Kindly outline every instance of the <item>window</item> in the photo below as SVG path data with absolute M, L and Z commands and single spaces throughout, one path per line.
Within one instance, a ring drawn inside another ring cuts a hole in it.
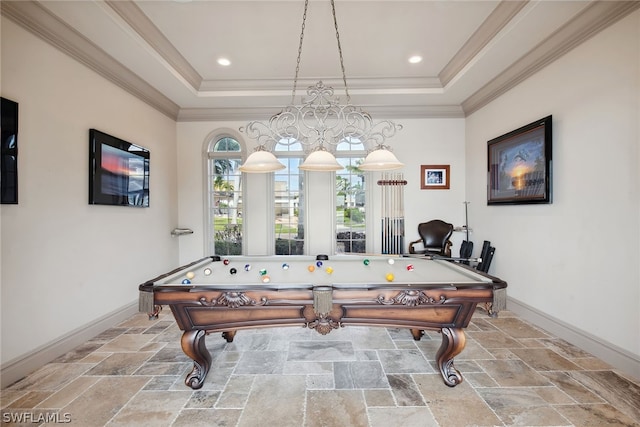
M 224 136 L 213 139 L 209 145 L 208 156 L 209 225 L 208 230 L 208 245 L 211 251 L 218 255 L 242 255 L 242 174 L 238 169 L 242 162 L 242 148 L 240 143 L 232 137 Z
M 274 172 L 275 178 L 274 204 L 275 214 L 275 255 L 299 255 L 304 254 L 304 173 L 297 168 L 302 163 L 304 154 L 301 143 L 293 139 L 282 139 L 274 148 L 274 153 L 282 163 L 286 165 L 285 169 Z
M 336 159 L 345 168 L 336 173 L 336 246 L 337 252 L 366 253 L 366 202 L 365 173 L 359 169 L 359 165 L 363 162 L 366 155 L 365 147 L 358 139 L 344 140 L 337 147 Z

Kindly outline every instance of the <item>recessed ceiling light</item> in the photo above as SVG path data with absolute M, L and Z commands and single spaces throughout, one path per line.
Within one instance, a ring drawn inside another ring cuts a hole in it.
M 409 58 L 409 62 L 413 64 L 416 64 L 421 62 L 423 58 L 422 57 L 418 55 L 414 55 Z
M 218 64 L 222 66 L 228 66 L 232 63 L 231 62 L 229 59 L 225 58 L 219 58 L 217 61 Z

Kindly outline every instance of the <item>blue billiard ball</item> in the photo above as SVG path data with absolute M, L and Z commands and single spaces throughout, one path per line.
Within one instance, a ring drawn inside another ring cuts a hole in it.
M 188 279 L 184 279 L 183 281 L 182 279 L 182 284 L 191 284 L 191 281 Z

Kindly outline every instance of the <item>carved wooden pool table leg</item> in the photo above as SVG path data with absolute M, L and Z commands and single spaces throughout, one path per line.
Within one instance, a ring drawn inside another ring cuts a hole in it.
M 235 330 L 230 330 L 232 331 L 228 331 L 222 332 L 222 336 L 228 343 L 233 342 L 233 340 L 237 331 Z
M 193 389 L 200 389 L 210 368 L 212 359 L 210 354 L 206 347 L 205 342 L 206 331 L 202 330 L 190 330 L 183 333 L 181 340 L 181 346 L 184 353 L 194 361 L 194 366 L 191 372 L 185 377 L 185 384 Z
M 436 361 L 441 372 L 445 384 L 451 387 L 455 386 L 463 381 L 462 375 L 454 366 L 454 357 L 460 353 L 465 348 L 466 338 L 463 330 L 456 328 L 444 328 L 441 330 L 442 336 L 442 343 L 436 355 Z

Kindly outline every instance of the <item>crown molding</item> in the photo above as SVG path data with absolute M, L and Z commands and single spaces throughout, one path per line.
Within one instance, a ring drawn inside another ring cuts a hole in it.
M 165 36 L 153 23 L 133 1 L 123 1 L 105 0 L 105 3 L 110 7 L 157 53 L 191 86 L 195 92 L 201 85 L 203 79 L 199 74 Z
M 544 40 L 491 81 L 473 94 L 462 103 L 462 109 L 467 116 L 478 110 L 491 102 L 543 68 L 604 29 L 636 10 L 640 7 L 640 1 L 595 1 L 566 24 Z
M 2 14 L 27 30 L 70 56 L 105 78 L 174 120 L 177 118 L 179 107 L 168 98 L 121 64 L 103 50 L 54 15 L 35 1 L 1 1 L 0 5 Z
M 180 122 L 217 121 L 240 121 L 265 120 L 281 111 L 277 108 L 271 107 L 249 107 L 245 108 L 185 108 L 181 109 L 176 120 Z M 461 107 L 456 105 L 443 105 L 439 106 L 417 105 L 413 106 L 399 105 L 392 106 L 374 106 L 363 108 L 375 118 L 396 119 L 425 118 L 464 118 L 465 116 Z
M 167 97 L 35 1 L 0 1 L 2 14 L 32 33 L 56 47 L 131 94 L 176 121 L 247 120 L 261 120 L 278 112 L 270 107 L 222 108 L 181 108 Z M 640 7 L 640 1 L 594 1 L 573 19 L 464 101 L 459 105 L 409 105 L 365 106 L 375 116 L 399 118 L 465 117 L 475 112 L 597 33 Z M 438 78 L 411 78 L 407 79 L 361 78 L 350 79 L 349 87 L 353 94 L 425 93 L 443 93 L 443 82 L 451 81 L 487 43 L 526 3 L 503 1 L 499 6 L 443 70 Z M 133 2 L 121 2 L 108 0 L 107 4 L 120 16 L 190 84 L 197 88 L 201 96 L 214 96 L 218 93 L 238 91 L 286 92 L 292 90 L 290 80 L 259 81 L 255 80 L 204 81 Z M 298 88 L 313 85 L 318 79 L 300 80 Z M 339 90 L 342 82 L 338 79 L 325 81 Z
M 521 1 L 509 1 L 503 0 L 493 11 L 456 54 L 442 70 L 439 74 L 439 78 L 444 87 L 455 78 L 478 54 L 481 50 L 485 48 L 502 29 L 522 10 L 529 0 Z
M 352 78 L 347 79 L 349 90 L 368 91 L 379 91 L 382 87 L 386 90 L 420 89 L 425 90 L 442 90 L 443 86 L 439 78 L 429 77 L 387 78 Z M 236 80 L 203 80 L 199 89 L 201 93 L 220 91 L 265 91 L 292 92 L 293 84 L 292 79 L 244 80 L 234 79 Z M 328 86 L 340 91 L 345 87 L 342 78 L 320 78 L 306 77 L 297 79 L 297 91 L 304 91 L 308 86 L 313 86 L 320 80 Z

